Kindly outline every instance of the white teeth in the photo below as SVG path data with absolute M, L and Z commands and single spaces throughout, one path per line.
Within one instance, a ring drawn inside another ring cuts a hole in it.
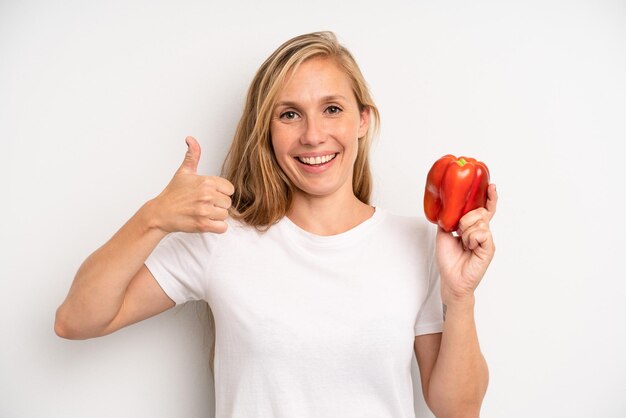
M 306 164 L 309 165 L 317 165 L 328 162 L 329 161 L 333 159 L 336 155 L 337 154 L 329 154 L 331 155 L 312 157 L 297 157 L 301 162 Z

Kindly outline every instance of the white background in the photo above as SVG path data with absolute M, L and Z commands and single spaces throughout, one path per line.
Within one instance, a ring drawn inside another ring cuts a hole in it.
M 474 156 L 488 163 L 501 198 L 493 225 L 497 254 L 477 293 L 477 320 L 482 348 L 490 366 L 490 384 L 481 415 L 488 418 L 567 417 L 626 417 L 626 311 L 624 162 L 621 153 L 626 135 L 626 2 L 603 0 L 570 1 L 384 2 L 212 2 L 152 1 L 63 2 L 0 1 L 0 296 L 0 416 L 4 418 L 57 417 L 212 417 L 213 399 L 204 314 L 192 304 L 102 338 L 80 342 L 60 340 L 53 332 L 53 317 L 83 259 L 105 241 L 146 201 L 160 192 L 183 159 L 185 135 L 196 135 L 202 147 L 201 173 L 217 174 L 239 117 L 246 89 L 257 67 L 280 43 L 295 35 L 316 30 L 333 29 L 359 61 L 382 114 L 382 131 L 374 149 L 375 203 L 397 213 L 421 215 L 425 174 L 436 158 L 447 153 Z

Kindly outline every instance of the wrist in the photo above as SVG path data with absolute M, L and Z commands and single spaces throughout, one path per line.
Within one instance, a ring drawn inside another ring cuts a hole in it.
M 465 313 L 474 311 L 475 300 L 474 293 L 468 295 L 451 297 L 446 298 L 442 298 L 443 303 L 448 314 L 452 312 L 461 312 Z
M 157 203 L 155 199 L 151 199 L 144 204 L 139 210 L 137 214 L 139 218 L 141 224 L 147 233 L 158 233 L 164 236 L 169 233 L 163 227 L 162 223 L 159 218 L 158 215 Z

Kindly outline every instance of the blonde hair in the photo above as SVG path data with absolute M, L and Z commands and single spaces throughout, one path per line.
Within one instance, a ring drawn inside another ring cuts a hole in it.
M 286 215 L 290 206 L 294 190 L 293 185 L 279 166 L 272 149 L 270 127 L 271 117 L 279 94 L 289 73 L 306 60 L 320 57 L 333 59 L 351 80 L 353 91 L 361 112 L 366 111 L 370 112 L 370 126 L 365 136 L 359 140 L 358 152 L 354 167 L 353 188 L 356 197 L 363 202 L 369 204 L 372 187 L 372 181 L 369 163 L 369 152 L 372 140 L 378 129 L 380 117 L 362 73 L 350 52 L 338 42 L 334 33 L 326 31 L 306 34 L 295 37 L 282 44 L 261 66 L 253 79 L 247 94 L 247 100 L 232 143 L 222 168 L 222 176 L 229 180 L 234 186 L 232 217 L 260 229 L 266 229 Z

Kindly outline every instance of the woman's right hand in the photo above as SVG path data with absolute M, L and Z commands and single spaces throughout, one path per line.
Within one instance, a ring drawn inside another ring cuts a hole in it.
M 153 221 L 155 226 L 165 233 L 178 232 L 203 232 L 224 233 L 227 228 L 226 220 L 228 216 L 228 210 L 232 203 L 230 196 L 234 193 L 234 186 L 226 179 L 219 177 L 197 175 L 197 169 L 201 152 L 200 146 L 194 137 L 186 137 L 188 149 L 183 162 L 165 189 L 155 198 L 150 203 L 150 217 Z
M 155 198 L 149 201 L 102 246 L 95 251 L 83 262 L 76 275 L 66 298 L 57 311 L 55 322 L 55 332 L 61 337 L 73 339 L 91 338 L 108 334 L 128 325 L 152 316 L 171 308 L 175 303 L 160 286 L 145 265 L 145 261 L 164 236 L 171 232 L 207 232 L 224 233 L 227 228 L 226 220 L 234 188 L 230 182 L 222 178 L 197 175 L 197 170 L 200 154 L 200 146 L 194 138 L 187 137 L 188 151 L 182 164 L 166 188 Z

